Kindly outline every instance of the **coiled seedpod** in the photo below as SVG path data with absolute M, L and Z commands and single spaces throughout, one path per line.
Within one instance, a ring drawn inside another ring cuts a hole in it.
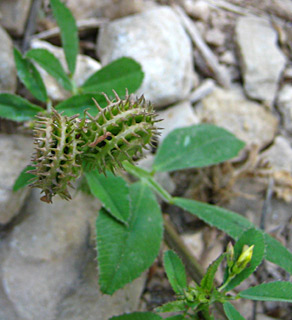
M 125 160 L 132 162 L 134 157 L 141 157 L 143 148 L 147 149 L 147 145 L 152 143 L 153 139 L 157 133 L 157 129 L 155 126 L 155 119 L 156 115 L 153 111 L 153 107 L 150 102 L 146 102 L 143 96 L 138 99 L 135 99 L 127 94 L 123 101 L 114 91 L 116 100 L 112 101 L 105 95 L 108 104 L 105 108 L 101 108 L 97 102 L 95 102 L 99 112 L 97 116 L 93 117 L 87 112 L 85 112 L 86 117 L 80 123 L 80 135 L 83 142 L 82 149 L 82 161 L 84 166 L 87 170 L 96 169 L 103 173 L 107 169 L 114 172 L 118 167 L 122 167 L 122 162 Z
M 61 115 L 54 110 L 50 116 L 39 116 L 34 131 L 35 135 L 34 142 L 36 145 L 36 152 L 32 160 L 36 169 L 30 172 L 37 176 L 36 177 L 30 187 L 40 187 L 45 195 L 40 199 L 50 204 L 52 201 L 52 197 L 56 194 L 67 200 L 72 198 L 68 191 L 68 186 L 72 186 L 70 182 L 78 177 L 81 173 L 81 163 L 80 156 L 81 152 L 78 147 L 80 143 L 78 137 L 76 116 L 68 117 Z

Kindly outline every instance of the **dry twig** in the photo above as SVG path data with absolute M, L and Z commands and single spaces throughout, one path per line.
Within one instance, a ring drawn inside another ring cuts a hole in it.
M 89 29 L 94 29 L 99 27 L 105 23 L 109 20 L 105 18 L 91 18 L 89 19 L 76 21 L 77 25 L 78 31 L 81 31 Z M 33 40 L 38 39 L 46 39 L 57 36 L 60 34 L 60 29 L 57 27 L 50 29 L 39 33 L 34 35 L 32 38 Z
M 229 88 L 231 82 L 228 73 L 223 70 L 220 65 L 217 58 L 205 42 L 199 32 L 196 26 L 193 21 L 189 18 L 182 8 L 176 5 L 173 5 L 174 10 L 175 10 L 182 22 L 188 33 L 204 59 L 206 63 L 213 73 L 215 78 L 221 86 L 226 87 L 224 88 Z

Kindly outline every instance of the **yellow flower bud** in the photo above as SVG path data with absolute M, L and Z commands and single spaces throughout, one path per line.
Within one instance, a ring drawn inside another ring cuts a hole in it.
M 232 271 L 234 274 L 238 274 L 243 271 L 249 262 L 251 261 L 253 253 L 254 245 L 253 245 L 249 247 L 248 245 L 244 245 L 242 251 L 242 252 L 232 269 Z

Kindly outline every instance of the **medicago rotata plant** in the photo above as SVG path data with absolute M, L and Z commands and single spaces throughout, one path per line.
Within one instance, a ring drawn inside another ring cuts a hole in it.
M 178 312 L 171 319 L 212 319 L 212 304 L 220 302 L 228 319 L 243 319 L 229 301 L 236 299 L 272 300 L 292 302 L 292 283 L 281 281 L 262 284 L 235 294 L 229 292 L 254 272 L 264 258 L 292 273 L 292 254 L 282 244 L 266 233 L 258 229 L 248 220 L 239 214 L 208 204 L 189 199 L 171 196 L 154 178 L 155 173 L 210 166 L 234 158 L 245 144 L 223 128 L 205 124 L 178 129 L 170 133 L 158 147 L 152 168 L 148 171 L 135 166 L 134 160 L 140 157 L 143 149 L 154 141 L 158 130 L 156 126 L 157 119 L 152 105 L 143 98 L 136 98 L 132 95 L 142 83 L 143 73 L 139 64 L 130 58 L 121 58 L 93 74 L 81 87 L 77 87 L 73 79 L 78 51 L 78 39 L 75 21 L 69 10 L 58 0 L 51 0 L 52 10 L 61 31 L 61 38 L 68 69 L 67 73 L 53 54 L 44 49 L 31 49 L 23 55 L 15 48 L 14 55 L 19 77 L 23 84 L 39 102 L 40 106 L 16 95 L 0 93 L 0 116 L 15 121 L 29 121 L 35 132 L 36 153 L 30 165 L 24 169 L 14 186 L 14 191 L 29 184 L 42 190 L 42 200 L 51 203 L 55 195 L 70 200 L 69 188 L 79 176 L 84 176 L 93 196 L 97 197 L 103 205 L 96 219 L 96 240 L 98 255 L 99 281 L 102 292 L 111 294 L 136 278 L 151 266 L 158 254 L 162 239 L 164 221 L 156 195 L 170 205 L 177 206 L 195 215 L 206 223 L 221 230 L 235 240 L 235 245 L 228 245 L 227 250 L 212 263 L 201 280 L 191 285 L 187 284 L 184 267 L 178 256 L 172 251 L 165 252 L 164 263 L 167 275 L 176 295 L 176 300 L 157 309 L 156 314 L 151 312 L 126 314 L 112 318 L 118 320 L 150 320 L 161 319 L 159 312 Z M 34 63 L 43 68 L 71 93 L 71 97 L 55 105 L 48 98 L 46 88 Z M 215 273 L 221 263 L 225 263 L 226 269 L 223 284 L 214 283 Z M 123 169 L 138 180 L 133 184 L 126 182 Z

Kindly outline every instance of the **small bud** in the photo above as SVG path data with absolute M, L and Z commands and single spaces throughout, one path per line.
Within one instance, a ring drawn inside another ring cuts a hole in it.
M 253 245 L 249 247 L 248 245 L 244 245 L 242 251 L 242 252 L 232 269 L 232 271 L 234 274 L 238 274 L 243 271 L 252 258 L 254 245 Z
M 230 269 L 233 266 L 234 262 L 234 248 L 231 242 L 229 242 L 227 246 L 226 252 L 227 254 L 227 265 Z
M 188 302 L 194 302 L 195 300 L 195 299 L 194 295 L 190 292 L 189 291 L 185 291 L 185 297 Z

